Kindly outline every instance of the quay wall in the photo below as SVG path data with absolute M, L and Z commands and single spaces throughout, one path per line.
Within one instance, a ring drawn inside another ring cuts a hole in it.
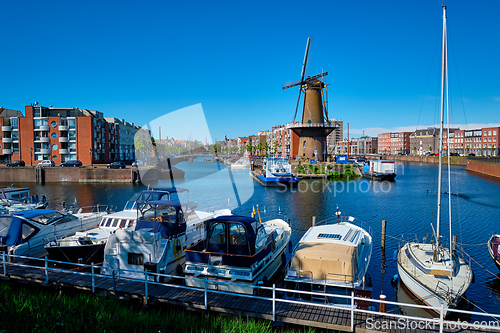
M 500 163 L 472 160 L 468 160 L 466 170 L 488 175 L 500 178 Z
M 406 162 L 414 162 L 421 163 L 438 164 L 439 162 L 439 156 L 430 156 L 408 155 L 388 155 L 381 158 L 385 160 L 390 160 Z M 465 166 L 467 163 L 467 157 L 457 156 L 450 156 L 450 165 L 461 165 Z M 448 157 L 443 155 L 443 164 L 447 166 Z
M 96 168 L 90 168 L 84 167 L 80 168 L 66 167 L 53 167 L 51 168 L 43 168 L 43 182 L 118 182 L 131 183 L 136 180 L 138 180 L 138 175 L 133 175 L 138 173 L 138 169 L 118 169 Z M 0 182 L 36 182 L 37 178 L 37 167 L 18 167 L 14 168 L 2 167 L 0 170 Z

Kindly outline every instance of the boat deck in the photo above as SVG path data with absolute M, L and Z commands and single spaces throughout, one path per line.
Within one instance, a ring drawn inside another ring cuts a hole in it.
M 453 266 L 448 251 L 441 252 L 442 255 L 441 262 L 432 262 L 433 253 L 432 244 L 422 244 L 410 243 L 409 248 L 403 247 L 411 251 L 412 258 L 408 258 L 408 251 L 400 250 L 400 264 L 404 269 L 432 290 L 438 291 L 442 296 L 450 292 L 456 297 L 461 295 L 467 288 L 472 277 L 472 273 L 470 267 L 466 264 L 462 258 L 457 257 L 459 261 L 455 261 L 455 269 L 452 273 Z M 460 263 L 457 268 L 456 263 Z

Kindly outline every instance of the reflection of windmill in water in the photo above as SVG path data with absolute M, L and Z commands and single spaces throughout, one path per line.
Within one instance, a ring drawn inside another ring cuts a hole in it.
M 309 36 L 307 43 L 305 55 L 300 80 L 290 83 L 285 83 L 282 89 L 287 89 L 295 86 L 299 86 L 299 94 L 294 119 L 294 123 L 300 102 L 302 90 L 304 90 L 304 102 L 303 107 L 302 122 L 295 125 L 291 128 L 300 138 L 298 156 L 308 158 L 316 158 L 320 161 L 324 161 L 324 154 L 326 151 L 326 146 L 325 142 L 326 138 L 336 127 L 328 122 L 328 116 L 323 89 L 327 86 L 322 80 L 329 74 L 326 72 L 304 78 L 308 61 L 308 56 L 311 39 Z M 326 123 L 324 114 L 326 116 Z

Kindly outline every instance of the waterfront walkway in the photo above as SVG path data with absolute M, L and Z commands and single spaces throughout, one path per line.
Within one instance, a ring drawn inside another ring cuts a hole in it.
M 6 255 L 1 256 L 0 276 L 5 280 L 16 281 L 51 287 L 58 289 L 65 288 L 77 289 L 125 299 L 136 299 L 146 304 L 158 303 L 182 307 L 188 310 L 202 311 L 262 319 L 285 323 L 352 332 L 378 332 L 382 331 L 403 332 L 410 330 L 418 332 L 483 332 L 496 330 L 486 327 L 474 327 L 468 322 L 457 326 L 457 322 L 441 321 L 437 319 L 416 319 L 412 317 L 361 310 L 353 307 L 340 308 L 329 305 L 288 300 L 278 297 L 286 290 L 275 288 L 263 288 L 268 296 L 255 296 L 234 294 L 206 289 L 196 289 L 174 284 L 157 283 L 150 281 L 124 279 L 113 276 L 97 274 L 98 267 L 81 265 L 86 271 L 55 268 L 49 260 L 40 260 L 42 266 L 18 262 L 9 262 Z M 145 273 L 151 278 L 159 274 Z M 483 320 L 494 320 L 490 315 Z M 348 296 L 353 305 L 355 299 Z M 386 304 L 398 304 L 391 302 L 386 302 Z

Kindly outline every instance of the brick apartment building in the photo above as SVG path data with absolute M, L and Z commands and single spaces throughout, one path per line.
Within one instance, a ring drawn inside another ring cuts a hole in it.
M 107 163 L 120 159 L 120 124 L 107 122 L 100 111 L 75 108 L 44 107 L 35 103 L 25 107 L 25 115 L 19 112 L 4 112 L 0 113 L 2 124 L 2 147 L 0 159 L 4 161 L 17 160 L 23 160 L 27 164 L 37 165 L 41 160 L 53 160 L 56 164 L 70 160 L 80 160 L 83 164 L 100 163 Z
M 299 141 L 299 137 L 290 127 L 296 123 L 290 123 L 283 126 L 274 126 L 272 129 L 272 141 L 271 152 L 276 157 L 295 159 L 298 155 Z

